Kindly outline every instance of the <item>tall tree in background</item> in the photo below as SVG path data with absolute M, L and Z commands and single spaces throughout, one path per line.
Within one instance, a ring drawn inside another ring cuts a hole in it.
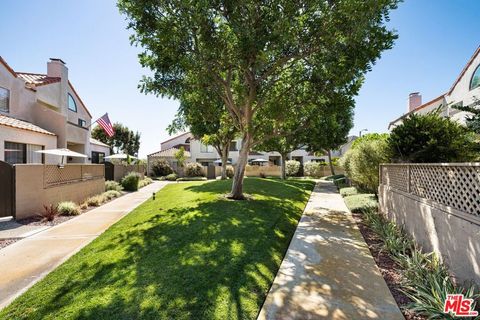
M 123 152 L 130 155 L 137 156 L 140 146 L 140 132 L 134 132 L 127 127 L 119 123 L 114 123 L 113 127 L 114 129 L 114 134 L 112 137 L 108 137 L 100 126 L 95 126 L 92 130 L 91 136 L 96 139 L 110 146 L 111 152 Z
M 316 153 L 327 153 L 328 159 L 330 166 L 331 174 L 335 175 L 334 165 L 332 161 L 331 152 L 347 142 L 348 134 L 353 126 L 353 110 L 355 103 L 352 96 L 357 93 L 360 83 L 352 85 L 348 94 L 344 92 L 337 92 L 331 97 L 323 108 L 323 112 L 320 112 L 318 116 L 312 117 L 311 124 L 308 130 L 303 133 L 304 135 L 303 139 L 308 151 Z
M 129 19 L 128 27 L 133 30 L 132 43 L 142 46 L 144 50 L 139 56 L 141 65 L 154 71 L 153 77 L 144 77 L 141 90 L 181 100 L 185 93 L 194 93 L 206 87 L 223 102 L 242 139 L 230 198 L 243 199 L 243 179 L 249 151 L 257 144 L 274 136 L 274 133 L 259 134 L 270 121 L 282 121 L 295 106 L 283 104 L 272 112 L 273 102 L 287 90 L 292 92 L 302 90 L 302 83 L 310 81 L 318 71 L 325 73 L 341 71 L 343 80 L 347 83 L 363 75 L 384 50 L 392 47 L 396 35 L 383 25 L 389 17 L 389 11 L 397 7 L 398 0 L 330 1 L 317 0 L 303 1 L 280 0 L 267 2 L 253 0 L 225 1 L 197 1 L 119 0 L 119 8 Z M 193 84 L 188 79 L 196 79 Z

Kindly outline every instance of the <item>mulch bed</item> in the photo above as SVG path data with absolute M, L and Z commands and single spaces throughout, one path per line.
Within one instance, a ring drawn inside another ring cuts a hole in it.
M 24 225 L 37 226 L 54 226 L 62 223 L 71 219 L 75 217 L 76 216 L 65 216 L 59 215 L 52 221 L 48 221 L 39 216 L 40 217 L 32 217 L 20 220 L 16 222 Z
M 1 249 L 9 245 L 14 243 L 19 240 L 21 239 L 1 239 L 0 242 L 0 249 Z
M 381 273 L 397 304 L 400 308 L 406 320 L 423 320 L 428 318 L 416 314 L 406 309 L 406 307 L 411 301 L 407 296 L 400 291 L 400 283 L 402 279 L 402 275 L 397 265 L 390 257 L 387 252 L 381 251 L 381 246 L 382 242 L 378 236 L 363 223 L 363 215 L 358 213 L 352 213 L 353 216 L 360 230 Z

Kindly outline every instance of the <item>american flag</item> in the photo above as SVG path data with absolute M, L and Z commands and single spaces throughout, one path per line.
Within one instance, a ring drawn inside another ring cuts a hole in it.
M 104 115 L 96 121 L 104 130 L 108 137 L 112 137 L 114 134 L 114 130 L 107 113 Z

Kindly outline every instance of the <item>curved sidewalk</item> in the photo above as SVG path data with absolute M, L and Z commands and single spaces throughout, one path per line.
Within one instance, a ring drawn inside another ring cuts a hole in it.
M 333 183 L 319 180 L 307 205 L 282 263 L 260 313 L 258 319 L 346 319 L 404 319 L 397 305 L 377 267 L 363 238 L 343 200 Z
M 0 266 L 1 270 L 0 285 L 0 308 L 4 307 L 42 278 L 70 257 L 92 241 L 111 226 L 138 206 L 151 197 L 153 192 L 157 192 L 169 182 L 157 181 L 135 192 L 130 193 L 72 219 L 22 240 L 0 250 Z

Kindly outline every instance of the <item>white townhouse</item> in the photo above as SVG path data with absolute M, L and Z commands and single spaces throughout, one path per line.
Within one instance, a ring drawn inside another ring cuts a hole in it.
M 149 160 L 155 158 L 166 158 L 174 163 L 174 154 L 180 147 L 184 147 L 187 152 L 188 161 L 193 162 L 198 162 L 205 166 L 216 163 L 214 162 L 220 159 L 220 156 L 214 147 L 209 145 L 205 145 L 199 140 L 195 139 L 191 133 L 187 132 L 169 139 L 161 143 L 161 150 L 152 154 L 148 155 Z M 327 161 L 327 155 L 317 156 L 303 149 L 299 149 L 292 152 L 288 155 L 288 159 L 296 160 L 303 164 L 310 161 L 315 162 L 323 162 Z M 267 152 L 251 151 L 248 157 L 249 161 L 257 159 L 262 159 L 267 161 L 273 165 L 281 165 L 281 158 L 279 152 Z M 231 142 L 229 152 L 229 160 L 234 164 L 238 161 L 239 155 L 239 149 L 241 145 L 241 139 L 236 139 Z M 353 136 L 348 138 L 348 142 L 338 150 L 332 151 L 332 157 L 340 157 L 347 151 L 353 141 L 356 137 Z
M 68 77 L 68 69 L 61 59 L 51 58 L 47 65 L 47 74 L 14 71 L 0 55 L 0 160 L 11 164 L 24 163 L 39 163 L 54 164 L 59 162 L 58 156 L 43 155 L 34 151 L 47 149 L 66 148 L 87 155 L 89 158 L 68 158 L 67 163 L 82 162 L 90 162 L 97 163 L 102 162 L 104 156 L 110 155 L 109 146 L 91 138 L 90 129 L 92 117 L 82 100 L 74 88 Z
M 480 46 L 479 46 L 448 91 L 433 99 L 425 103 L 422 103 L 422 97 L 419 92 L 410 93 L 408 100 L 407 113 L 389 123 L 389 129 L 401 124 L 404 118 L 413 113 L 424 114 L 439 109 L 442 115 L 464 124 L 468 113 L 455 109 L 456 106 L 468 106 L 473 104 L 476 100 L 480 100 Z

